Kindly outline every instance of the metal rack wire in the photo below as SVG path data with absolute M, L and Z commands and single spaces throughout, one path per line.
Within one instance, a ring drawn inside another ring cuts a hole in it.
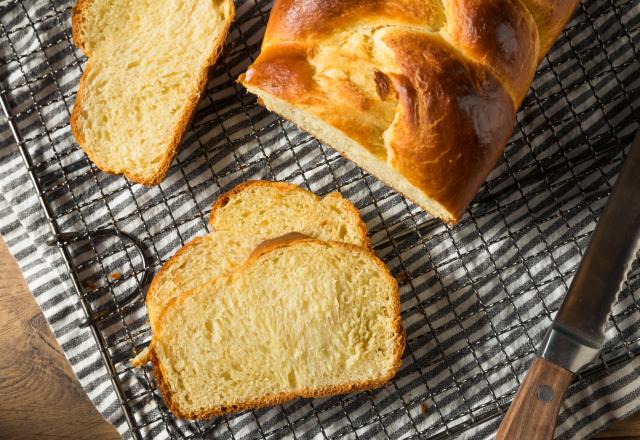
M 463 432 L 502 414 L 569 283 L 637 127 L 640 102 L 640 8 L 630 0 L 585 1 L 539 70 L 533 87 L 518 114 L 517 127 L 501 161 L 458 226 L 450 230 L 331 150 L 263 109 L 233 81 L 257 55 L 271 2 L 262 0 L 237 0 L 237 18 L 224 52 L 207 87 L 177 159 L 162 185 L 146 188 L 98 171 L 75 145 L 67 120 L 86 58 L 72 44 L 70 33 L 71 0 L 0 1 L 0 100 L 7 123 L 44 208 L 54 243 L 60 248 L 90 327 L 134 437 L 225 438 L 440 438 Z M 402 318 L 407 334 L 407 348 L 401 370 L 392 383 L 382 389 L 327 399 L 300 400 L 277 407 L 195 423 L 175 419 L 162 403 L 151 370 L 133 370 L 127 360 L 150 340 L 142 299 L 146 281 L 186 240 L 205 231 L 210 205 L 220 193 L 249 178 L 288 180 L 322 195 L 338 189 L 359 207 L 377 252 L 401 282 Z M 581 377 L 601 375 L 640 353 L 640 312 L 635 295 L 640 287 L 640 270 L 636 263 L 611 319 L 607 344 L 600 357 Z

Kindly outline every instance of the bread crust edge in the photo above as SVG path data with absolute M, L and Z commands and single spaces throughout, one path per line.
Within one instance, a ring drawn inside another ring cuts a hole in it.
M 230 8 L 230 13 L 223 25 L 222 31 L 218 35 L 214 48 L 200 71 L 198 82 L 191 95 L 187 98 L 186 103 L 172 136 L 164 148 L 165 152 L 161 163 L 156 172 L 151 175 L 146 175 L 125 171 L 118 171 L 107 163 L 98 160 L 85 140 L 77 126 L 77 120 L 83 104 L 86 77 L 92 66 L 92 55 L 85 45 L 79 29 L 83 26 L 86 9 L 92 0 L 78 0 L 73 9 L 71 20 L 72 24 L 72 38 L 77 47 L 81 49 L 89 59 L 82 75 L 75 101 L 70 117 L 70 123 L 71 131 L 78 144 L 88 157 L 101 171 L 111 174 L 124 176 L 130 181 L 148 186 L 159 184 L 165 177 L 171 164 L 177 153 L 178 148 L 194 114 L 201 95 L 208 81 L 210 69 L 214 66 L 222 51 L 232 23 L 235 17 L 235 6 L 232 0 L 225 0 Z
M 199 411 L 183 411 L 174 401 L 171 390 L 165 378 L 165 371 L 155 352 L 153 341 L 149 349 L 149 356 L 151 364 L 157 379 L 159 389 L 169 410 L 178 417 L 191 420 L 203 420 L 219 415 L 271 406 L 287 402 L 297 398 L 313 398 L 330 396 L 371 389 L 379 388 L 386 384 L 395 376 L 401 365 L 405 346 L 405 332 L 401 323 L 399 289 L 396 279 L 392 276 L 386 265 L 369 249 L 347 243 L 324 241 L 312 238 L 302 238 L 293 236 L 273 241 L 259 249 L 250 256 L 245 263 L 238 267 L 237 271 L 243 270 L 263 255 L 278 249 L 295 245 L 303 245 L 307 243 L 317 243 L 322 245 L 343 247 L 367 254 L 381 269 L 384 276 L 393 287 L 392 302 L 394 317 L 392 324 L 395 340 L 395 349 L 391 367 L 385 375 L 374 379 L 353 382 L 332 386 L 316 387 L 304 387 L 296 391 L 276 393 L 226 406 L 217 406 Z M 161 323 L 168 308 L 194 294 L 195 289 L 183 293 L 179 296 L 172 299 L 162 311 L 159 319 Z

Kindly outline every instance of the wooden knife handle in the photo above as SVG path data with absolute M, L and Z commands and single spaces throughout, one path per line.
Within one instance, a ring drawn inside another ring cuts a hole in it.
M 536 356 L 511 405 L 501 424 L 496 437 L 499 440 L 524 440 L 553 439 L 558 413 L 566 391 L 573 378 L 573 373 L 560 367 L 545 359 Z

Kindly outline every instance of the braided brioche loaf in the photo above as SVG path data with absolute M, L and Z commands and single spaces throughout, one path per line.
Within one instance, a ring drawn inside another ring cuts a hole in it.
M 500 156 L 511 134 L 516 112 L 532 81 L 538 63 L 556 39 L 577 4 L 575 0 L 275 0 L 259 58 L 238 80 L 268 107 L 313 134 L 404 194 L 430 213 L 450 223 L 457 222 Z

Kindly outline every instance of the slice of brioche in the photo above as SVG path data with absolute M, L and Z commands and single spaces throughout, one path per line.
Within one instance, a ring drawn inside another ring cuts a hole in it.
M 71 117 L 71 129 L 78 143 L 94 163 L 105 172 L 123 174 L 132 181 L 149 185 L 159 183 L 164 177 L 175 154 L 207 80 L 209 67 L 214 64 L 222 48 L 234 15 L 233 0 L 216 0 L 205 2 L 194 2 L 182 0 L 131 2 L 108 0 L 78 0 L 72 16 L 73 38 L 77 46 L 90 58 L 84 71 Z
M 180 293 L 194 288 L 237 267 L 244 262 L 259 243 L 292 232 L 297 232 L 324 240 L 342 241 L 360 246 L 369 247 L 366 228 L 359 215 L 358 210 L 338 193 L 332 193 L 321 199 L 312 193 L 292 184 L 262 181 L 251 181 L 239 185 L 230 191 L 220 196 L 212 208 L 209 221 L 212 232 L 204 237 L 198 237 L 188 243 L 167 262 L 154 278 L 147 293 L 146 302 L 150 326 L 154 334 L 158 315 L 169 301 Z M 137 367 L 148 361 L 147 352 L 144 351 L 131 362 Z
M 189 419 L 204 419 L 215 415 L 276 404 L 298 397 L 319 397 L 378 387 L 390 380 L 400 366 L 404 343 L 397 283 L 385 266 L 369 249 L 339 242 L 327 242 L 298 236 L 276 239 L 256 249 L 245 263 L 232 273 L 214 280 L 173 300 L 162 312 L 156 337 L 151 346 L 153 366 L 165 402 L 175 415 Z

